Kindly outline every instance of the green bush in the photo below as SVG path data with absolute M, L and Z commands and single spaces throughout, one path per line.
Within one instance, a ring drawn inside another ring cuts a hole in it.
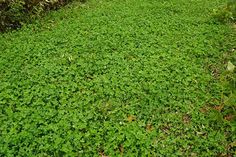
M 0 31 L 4 31 L 7 29 L 12 28 L 16 28 L 20 27 L 23 23 L 29 21 L 29 19 L 33 19 L 33 18 L 38 16 L 45 12 L 46 10 L 55 9 L 56 9 L 72 1 L 73 0 L 0 0 Z

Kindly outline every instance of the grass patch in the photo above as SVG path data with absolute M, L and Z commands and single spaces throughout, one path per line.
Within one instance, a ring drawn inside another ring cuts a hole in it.
M 0 124 L 0 156 L 7 156 L 112 156 L 218 156 L 235 155 L 235 131 L 232 126 L 236 124 L 234 119 L 219 121 L 216 117 L 215 109 L 221 98 L 221 84 L 217 74 L 223 72 L 222 61 L 222 56 L 231 48 L 235 46 L 235 33 L 227 26 L 216 22 L 212 16 L 212 10 L 225 3 L 221 0 L 201 0 L 195 1 L 181 0 L 164 1 L 138 0 L 128 0 L 124 1 L 116 0 L 92 0 L 82 6 L 75 3 L 57 11 L 49 13 L 46 17 L 17 31 L 1 34 L 0 39 Z

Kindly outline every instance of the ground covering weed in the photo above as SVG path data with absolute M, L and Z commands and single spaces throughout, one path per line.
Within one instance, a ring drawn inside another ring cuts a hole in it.
M 218 156 L 235 156 L 235 131 L 232 126 L 236 124 L 234 118 L 218 120 L 217 115 L 217 108 L 220 104 L 222 90 L 220 80 L 220 74 L 227 67 L 221 65 L 223 55 L 235 46 L 235 35 L 229 26 L 217 22 L 212 15 L 212 10 L 225 3 L 221 0 L 200 0 L 196 1 L 182 0 L 157 0 L 128 0 L 124 1 L 116 0 L 92 0 L 82 6 L 75 3 L 60 10 L 51 13 L 42 19 L 24 27 L 20 30 L 1 34 L 0 39 L 0 138 L 0 156 Z

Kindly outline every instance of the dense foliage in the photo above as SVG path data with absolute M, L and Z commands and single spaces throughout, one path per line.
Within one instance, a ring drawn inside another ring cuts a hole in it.
M 231 87 L 222 86 L 223 81 L 228 82 L 235 73 L 232 67 L 236 64 L 235 57 L 226 57 L 222 60 L 223 56 L 233 56 L 236 43 L 235 35 L 229 27 L 216 21 L 212 16 L 212 10 L 224 5 L 226 1 L 218 0 L 199 0 L 195 1 L 183 0 L 92 0 L 82 6 L 77 3 L 50 13 L 42 19 L 39 19 L 17 31 L 8 32 L 0 35 L 0 156 L 126 156 L 235 156 L 236 145 L 235 111 L 226 106 L 222 107 L 224 97 L 230 95 Z M 231 99 L 231 104 L 224 104 L 231 107 L 235 104 L 235 99 Z M 229 69 L 225 75 L 221 75 L 227 68 Z
M 231 0 L 226 4 L 228 5 L 223 5 L 225 6 L 218 8 L 220 9 L 215 9 L 215 14 L 218 19 L 223 22 L 236 22 L 236 0 Z
M 45 12 L 45 10 L 54 9 L 55 9 L 72 1 L 73 0 L 0 0 L 0 31 L 4 31 L 8 28 L 15 28 L 20 27 L 23 22 L 27 22 L 28 21 L 36 16 L 38 16 Z

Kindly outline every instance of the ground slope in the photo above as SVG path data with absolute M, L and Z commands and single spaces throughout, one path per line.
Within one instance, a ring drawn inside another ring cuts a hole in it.
M 116 156 L 121 155 L 134 156 L 212 156 L 229 153 L 227 146 L 234 140 L 228 123 L 219 123 L 211 118 L 211 113 L 205 113 L 204 106 L 211 104 L 220 99 L 219 84 L 214 74 L 208 69 L 209 65 L 217 65 L 222 55 L 229 47 L 229 36 L 232 32 L 228 26 L 215 22 L 211 14 L 213 9 L 223 4 L 222 0 L 123 0 L 95 0 L 82 5 L 75 3 L 63 9 L 51 13 L 43 19 L 25 27 L 20 30 L 0 35 L 0 129 L 0 156 L 60 156 L 64 155 L 75 156 L 94 156 L 103 155 Z

